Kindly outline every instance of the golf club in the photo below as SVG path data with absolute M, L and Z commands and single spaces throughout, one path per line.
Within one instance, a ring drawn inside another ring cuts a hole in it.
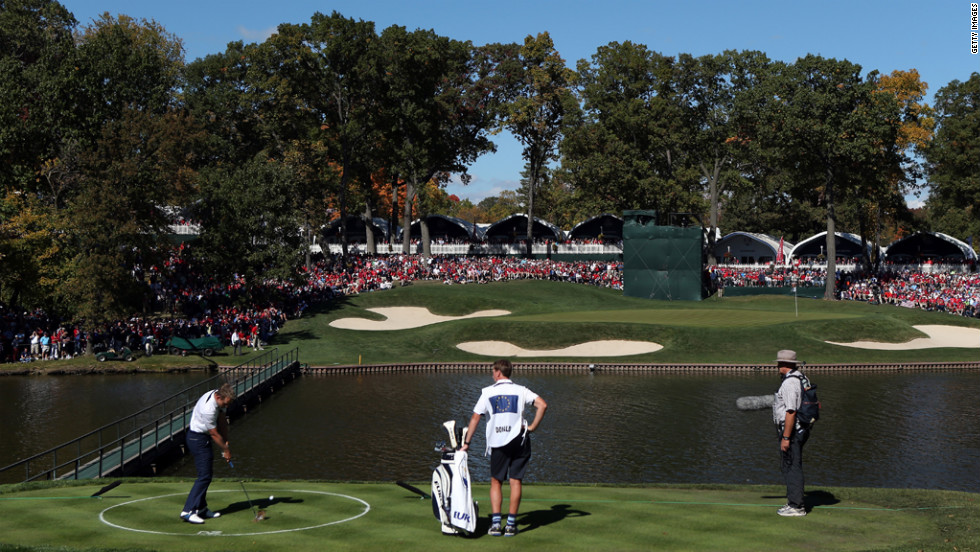
M 420 499 L 429 499 L 432 497 L 420 489 L 416 487 L 406 483 L 403 481 L 399 480 L 395 482 L 399 486 L 419 495 L 420 495 Z
M 257 522 L 265 519 L 265 510 L 258 510 L 251 501 L 247 491 L 244 485 L 244 481 L 240 481 L 241 488 L 246 496 L 247 501 L 255 516 L 253 521 Z
M 460 446 L 461 446 L 467 442 L 466 437 L 468 433 L 468 426 L 462 429 L 460 444 Z
M 250 497 L 245 487 L 243 480 L 240 480 L 240 485 L 245 495 L 250 508 L 253 512 L 254 516 L 253 521 L 258 522 L 266 519 L 265 510 L 261 510 L 257 509 L 250 499 Z M 229 465 L 232 469 L 235 466 L 229 461 Z
M 117 480 L 105 486 L 100 489 L 95 493 L 91 495 L 92 498 L 96 498 L 119 486 L 122 482 Z

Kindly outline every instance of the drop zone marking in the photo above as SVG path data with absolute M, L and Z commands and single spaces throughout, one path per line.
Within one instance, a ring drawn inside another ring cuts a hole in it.
M 278 491 L 278 494 L 285 492 L 318 494 L 338 497 L 361 503 L 364 507 L 363 511 L 358 514 L 348 518 L 305 527 L 268 531 L 258 531 L 246 533 L 225 533 L 221 531 L 213 531 L 203 530 L 195 534 L 155 531 L 128 527 L 111 522 L 106 519 L 105 514 L 110 510 L 131 504 L 176 496 L 185 496 L 187 493 L 177 493 L 144 498 L 117 504 L 105 509 L 99 513 L 99 518 L 102 523 L 118 529 L 149 534 L 191 537 L 198 536 L 222 536 L 227 537 L 248 536 L 294 532 L 309 530 L 342 523 L 354 520 L 367 514 L 371 509 L 370 504 L 359 498 L 341 494 L 319 491 L 293 489 L 293 490 Z M 211 490 L 208 494 L 217 493 L 235 492 L 232 490 Z M 175 519 L 175 523 L 181 522 Z

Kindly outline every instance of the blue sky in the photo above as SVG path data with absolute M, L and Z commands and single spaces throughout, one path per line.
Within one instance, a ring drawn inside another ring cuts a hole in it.
M 496 42 L 522 42 L 526 35 L 549 31 L 559 53 L 573 68 L 578 59 L 590 58 L 599 46 L 630 40 L 666 55 L 719 53 L 727 49 L 764 51 L 770 58 L 791 62 L 809 53 L 853 61 L 868 71 L 918 70 L 931 95 L 953 80 L 967 80 L 972 72 L 980 72 L 980 56 L 970 53 L 970 0 L 944 0 L 926 3 L 916 0 L 834 0 L 818 2 L 748 0 L 744 1 L 578 0 L 501 0 L 476 2 L 468 0 L 340 0 L 336 1 L 258 0 L 61 0 L 83 26 L 104 12 L 154 20 L 183 40 L 188 61 L 224 50 L 228 41 L 262 42 L 281 23 L 306 23 L 315 12 L 337 11 L 346 16 L 375 22 L 378 32 L 391 25 L 434 30 L 437 34 L 481 44 Z M 496 137 L 498 152 L 481 157 L 470 169 L 473 179 L 469 186 L 450 184 L 448 191 L 477 202 L 485 197 L 516 189 L 523 165 L 520 146 L 511 136 Z

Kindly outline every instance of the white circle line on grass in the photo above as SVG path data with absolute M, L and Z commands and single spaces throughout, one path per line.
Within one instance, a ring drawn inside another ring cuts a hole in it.
M 293 492 L 328 495 L 347 499 L 364 504 L 364 510 L 356 515 L 343 519 L 311 526 L 269 531 L 261 531 L 245 533 L 226 533 L 219 531 L 213 531 L 203 530 L 197 533 L 181 533 L 141 529 L 124 526 L 108 521 L 105 516 L 106 512 L 112 509 L 140 502 L 176 496 L 184 496 L 185 493 L 176 493 L 143 498 L 129 501 L 111 506 L 98 513 L 101 522 L 111 527 L 123 530 L 149 534 L 190 537 L 205 536 L 217 536 L 234 537 L 295 532 L 309 530 L 352 521 L 365 515 L 371 510 L 370 504 L 359 498 L 341 494 L 322 491 L 291 489 L 277 492 Z M 215 490 L 208 493 L 215 493 L 236 492 L 231 490 Z

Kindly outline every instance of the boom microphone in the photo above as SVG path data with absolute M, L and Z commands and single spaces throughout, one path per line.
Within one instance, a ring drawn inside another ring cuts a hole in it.
M 739 397 L 736 401 L 736 407 L 740 410 L 744 411 L 755 410 L 760 410 L 772 407 L 774 400 L 774 395 L 764 395 L 762 396 L 753 396 Z

